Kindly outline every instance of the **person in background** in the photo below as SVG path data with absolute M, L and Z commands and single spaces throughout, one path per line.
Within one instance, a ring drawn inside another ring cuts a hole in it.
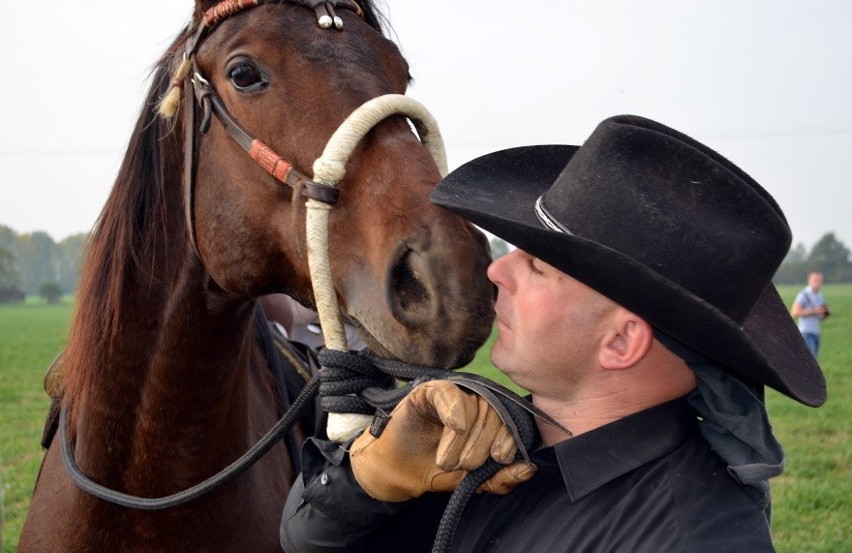
M 283 512 L 280 537 L 284 551 L 429 551 L 450 492 L 466 474 L 491 457 L 504 466 L 467 505 L 449 551 L 474 552 L 773 552 L 769 523 L 769 478 L 782 472 L 784 455 L 771 430 L 762 400 L 764 384 L 812 407 L 826 399 L 825 379 L 770 280 L 791 245 L 791 231 L 776 201 L 748 175 L 710 148 L 662 124 L 637 116 L 618 116 L 603 121 L 582 146 L 531 146 L 501 151 L 473 160 L 449 174 L 434 190 L 431 200 L 519 248 L 492 263 L 487 274 L 497 287 L 496 312 L 498 336 L 490 352 L 493 364 L 530 393 L 534 404 L 561 424 L 561 428 L 537 420 L 538 434 L 530 465 L 516 459 L 503 427 L 487 404 L 444 379 L 419 384 L 395 407 L 381 432 L 366 431 L 345 445 L 310 439 L 303 450 L 304 468 L 292 489 Z
M 806 287 L 801 290 L 796 296 L 790 311 L 791 315 L 797 319 L 798 328 L 814 357 L 818 357 L 820 345 L 821 329 L 821 322 L 830 314 L 820 290 L 824 279 L 822 273 L 814 270 L 808 274 Z

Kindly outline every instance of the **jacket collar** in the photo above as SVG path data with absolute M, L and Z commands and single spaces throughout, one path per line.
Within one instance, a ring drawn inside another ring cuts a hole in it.
M 686 396 L 623 418 L 601 427 L 555 444 L 554 449 L 561 474 L 571 501 L 576 501 L 613 480 L 651 461 L 674 451 L 695 431 L 697 423 L 696 416 L 687 403 Z

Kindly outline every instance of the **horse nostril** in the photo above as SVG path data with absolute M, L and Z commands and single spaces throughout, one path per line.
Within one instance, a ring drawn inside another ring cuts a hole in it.
M 425 255 L 405 246 L 390 269 L 387 293 L 391 311 L 396 319 L 407 326 L 418 324 L 428 321 L 432 315 L 433 303 L 428 284 L 429 275 Z

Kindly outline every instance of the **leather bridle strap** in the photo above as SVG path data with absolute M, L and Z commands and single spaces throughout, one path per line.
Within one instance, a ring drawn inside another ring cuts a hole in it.
M 262 141 L 250 135 L 231 115 L 209 83 L 197 70 L 193 77 L 193 86 L 197 100 L 202 109 L 200 130 L 203 135 L 209 128 L 211 112 L 215 114 L 226 131 L 249 155 L 271 175 L 281 182 L 293 188 L 301 190 L 301 195 L 307 198 L 317 200 L 330 205 L 335 205 L 339 197 L 339 190 L 334 187 L 316 183 L 296 169 Z
M 338 202 L 340 191 L 335 187 L 317 183 L 297 170 L 270 147 L 247 132 L 234 118 L 229 112 L 219 96 L 196 68 L 190 82 L 195 98 L 187 95 L 185 110 L 185 119 L 186 131 L 185 140 L 184 195 L 186 218 L 190 240 L 197 252 L 194 218 L 193 216 L 195 169 L 197 158 L 197 130 L 204 134 L 209 128 L 212 115 L 215 115 L 231 138 L 239 145 L 265 170 L 277 180 L 297 191 L 301 196 L 333 206 Z M 197 123 L 196 108 L 200 108 L 200 124 Z
M 340 193 L 336 188 L 318 184 L 294 169 L 291 165 L 264 143 L 248 134 L 230 114 L 207 80 L 202 76 L 195 63 L 194 56 L 204 38 L 223 20 L 239 12 L 263 4 L 265 0 L 225 0 L 202 14 L 202 21 L 187 42 L 181 62 L 175 72 L 169 88 L 158 109 L 161 116 L 169 118 L 173 115 L 181 96 L 180 91 L 185 88 L 192 88 L 203 111 L 201 133 L 207 132 L 211 113 L 215 113 L 231 137 L 245 149 L 254 160 L 279 181 L 299 191 L 302 196 L 331 205 L 336 203 Z M 197 253 L 193 212 L 194 181 L 197 156 L 196 119 L 196 105 L 188 93 L 185 98 L 184 121 L 185 128 L 183 177 L 185 216 L 190 243 Z M 344 27 L 334 11 L 334 7 L 350 9 L 363 18 L 363 12 L 356 0 L 302 0 L 292 2 L 314 10 L 321 27 L 327 28 L 332 24 L 324 24 L 327 18 L 338 31 Z

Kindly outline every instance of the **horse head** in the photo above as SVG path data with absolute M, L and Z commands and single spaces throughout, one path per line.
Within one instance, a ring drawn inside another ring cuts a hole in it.
M 329 223 L 331 270 L 343 317 L 361 330 L 367 343 L 378 352 L 412 362 L 448 368 L 466 363 L 490 332 L 493 291 L 484 274 L 489 258 L 485 237 L 468 223 L 430 204 L 427 197 L 441 174 L 404 117 L 390 117 L 371 130 L 350 158 Z M 351 10 L 337 9 L 343 29 L 324 29 L 317 25 L 315 14 L 300 5 L 264 5 L 229 16 L 200 45 L 195 57 L 198 71 L 217 93 L 235 121 L 307 176 L 332 133 L 349 114 L 367 100 L 384 94 L 405 92 L 409 78 L 408 66 L 397 47 L 377 30 L 375 24 Z M 199 140 L 190 220 L 200 258 L 216 285 L 231 295 L 248 298 L 280 290 L 309 305 L 314 303 L 307 263 L 304 227 L 305 201 L 257 165 L 230 135 L 219 119 L 215 118 Z M 209 10 L 211 2 L 200 2 L 199 10 Z

